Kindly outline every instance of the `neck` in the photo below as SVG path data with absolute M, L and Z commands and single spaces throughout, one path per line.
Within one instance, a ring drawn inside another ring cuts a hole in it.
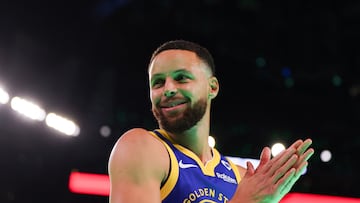
M 193 152 L 197 155 L 204 164 L 212 158 L 212 151 L 208 143 L 208 139 L 210 131 L 209 119 L 209 115 L 205 114 L 202 120 L 199 121 L 196 125 L 189 129 L 183 132 L 179 133 L 170 133 L 168 132 L 169 135 L 173 140 L 176 144 L 179 144 Z

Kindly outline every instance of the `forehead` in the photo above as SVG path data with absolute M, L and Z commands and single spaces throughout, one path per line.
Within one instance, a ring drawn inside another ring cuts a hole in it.
M 202 67 L 206 67 L 205 65 L 199 57 L 193 52 L 185 50 L 167 50 L 160 53 L 154 58 L 149 67 L 149 76 L 157 74 L 166 74 L 166 73 L 182 69 L 191 72 L 203 70 L 205 70 L 205 68 L 199 68 Z

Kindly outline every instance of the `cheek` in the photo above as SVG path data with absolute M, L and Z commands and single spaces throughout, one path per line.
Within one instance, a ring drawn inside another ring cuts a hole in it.
M 150 98 L 152 105 L 154 105 L 160 102 L 161 98 L 161 94 L 159 92 L 155 91 L 150 91 Z
M 204 97 L 208 97 L 207 96 L 209 92 L 208 90 L 207 92 L 207 87 L 203 85 L 202 86 L 198 85 L 200 86 L 196 86 L 196 88 L 192 89 L 192 92 L 193 96 L 197 98 L 198 99 L 200 99 Z

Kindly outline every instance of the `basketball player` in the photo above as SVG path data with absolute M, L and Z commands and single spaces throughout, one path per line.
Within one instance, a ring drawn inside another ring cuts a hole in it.
M 308 162 L 314 151 L 311 147 L 312 139 L 298 140 L 288 148 L 272 158 L 268 146 L 263 149 L 259 159 L 260 163 L 256 169 L 249 161 L 246 168 L 236 165 L 216 150 L 208 145 L 208 138 L 210 131 L 210 116 L 211 102 L 217 95 L 219 91 L 219 83 L 215 75 L 214 61 L 207 49 L 194 42 L 181 40 L 167 41 L 156 49 L 153 54 L 148 67 L 150 94 L 153 114 L 158 121 L 159 129 L 150 130 L 139 128 L 130 129 L 121 136 L 114 146 L 109 159 L 109 174 L 111 185 L 109 203 L 219 203 L 232 203 L 279 202 L 283 196 L 287 194 L 301 175 L 302 170 L 307 166 Z

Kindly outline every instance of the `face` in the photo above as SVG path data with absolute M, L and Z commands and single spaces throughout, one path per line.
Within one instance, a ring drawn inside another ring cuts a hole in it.
M 187 130 L 196 125 L 203 117 L 208 108 L 209 96 L 212 92 L 211 87 L 209 82 L 215 79 L 211 75 L 209 70 L 205 64 L 192 52 L 184 50 L 166 50 L 156 56 L 150 65 L 149 70 L 150 94 L 152 105 L 152 110 L 155 117 L 158 121 L 160 127 L 170 132 L 177 133 Z

